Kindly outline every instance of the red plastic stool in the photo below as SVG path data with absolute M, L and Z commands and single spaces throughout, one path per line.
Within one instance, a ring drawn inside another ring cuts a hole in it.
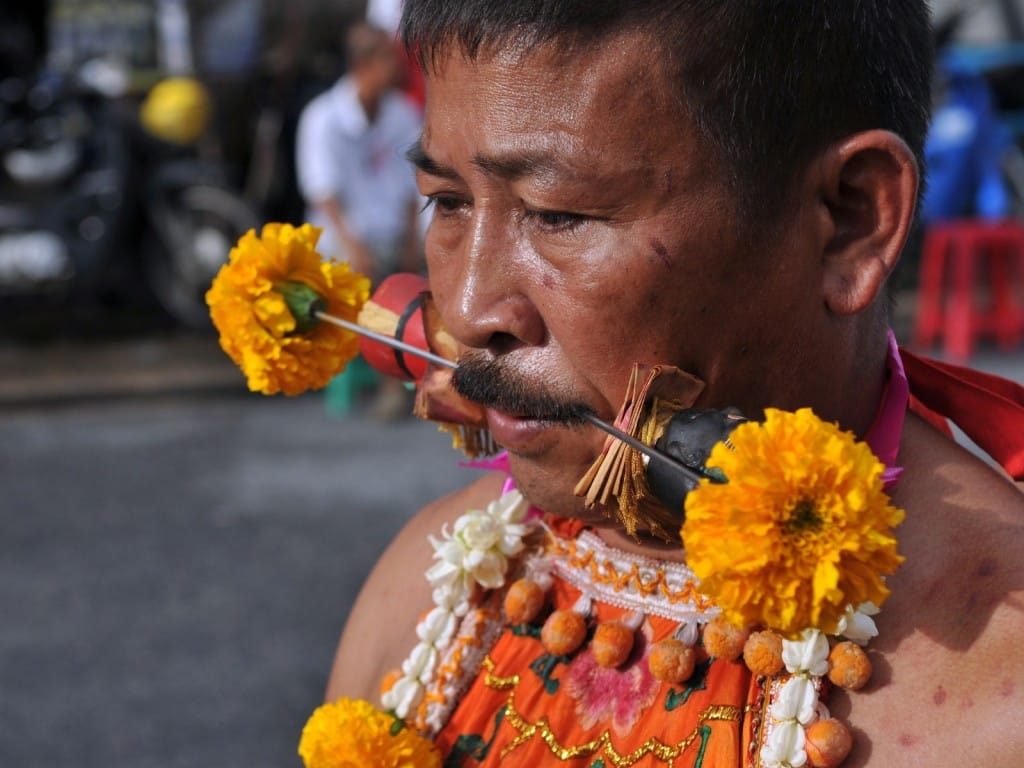
M 970 358 L 976 340 L 983 334 L 993 335 L 1003 349 L 1013 349 L 1024 336 L 1024 308 L 1017 302 L 1017 295 L 1024 282 L 1024 224 L 1015 221 L 993 222 L 968 220 L 935 224 L 926 233 L 921 257 L 918 300 L 913 338 L 915 346 L 925 349 L 931 346 L 938 335 L 944 335 L 946 356 L 961 361 Z

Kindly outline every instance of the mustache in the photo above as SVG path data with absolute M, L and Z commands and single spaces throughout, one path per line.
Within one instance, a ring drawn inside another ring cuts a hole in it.
M 592 409 L 581 403 L 573 403 L 538 389 L 517 374 L 513 373 L 497 361 L 471 357 L 461 359 L 453 374 L 452 383 L 457 393 L 467 399 L 487 407 L 525 419 L 574 425 L 585 424 L 585 416 L 592 413 Z

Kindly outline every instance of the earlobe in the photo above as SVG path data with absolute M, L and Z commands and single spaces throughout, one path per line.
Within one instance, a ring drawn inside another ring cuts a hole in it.
M 855 314 L 869 307 L 880 293 L 886 279 L 895 267 L 913 220 L 918 182 L 917 164 L 911 151 L 900 137 L 888 131 L 872 130 L 852 135 L 829 147 L 822 159 L 823 198 L 832 228 L 824 253 L 824 299 L 830 311 L 843 315 Z

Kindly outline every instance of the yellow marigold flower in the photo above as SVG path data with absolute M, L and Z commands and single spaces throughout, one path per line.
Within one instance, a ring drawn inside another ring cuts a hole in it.
M 284 295 L 290 288 L 311 289 L 327 313 L 353 322 L 369 295 L 369 279 L 349 270 L 348 264 L 323 261 L 315 246 L 322 230 L 307 224 L 297 228 L 289 224 L 267 223 L 259 237 L 250 229 L 231 251 L 229 262 L 222 267 L 205 297 L 223 349 L 245 374 L 250 390 L 270 394 L 281 392 L 290 395 L 325 386 L 358 352 L 358 338 L 354 333 L 327 323 L 310 323 L 293 315 Z
M 434 745 L 391 715 L 382 712 L 366 701 L 343 698 L 316 709 L 303 729 L 298 750 L 306 768 L 441 768 L 440 754 Z
M 700 580 L 701 590 L 716 601 L 729 621 L 740 626 L 761 625 L 790 637 L 812 627 L 832 634 L 848 606 L 870 601 L 880 606 L 889 593 L 882 577 L 892 573 L 903 560 L 891 529 L 903 520 L 903 511 L 890 505 L 880 478 L 884 468 L 868 447 L 834 425 L 823 422 L 807 408 L 793 413 L 767 408 L 765 423 L 749 422 L 736 427 L 730 438 L 734 450 L 719 442 L 706 463 L 722 470 L 729 482 L 717 484 L 706 480 L 686 498 L 682 533 L 688 563 Z

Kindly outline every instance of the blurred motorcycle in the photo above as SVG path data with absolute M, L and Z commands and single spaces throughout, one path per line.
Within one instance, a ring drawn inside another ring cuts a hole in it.
M 139 106 L 124 98 L 128 76 L 114 64 L 94 59 L 69 78 L 43 73 L 32 79 L 9 78 L 0 83 L 0 296 L 7 307 L 42 306 L 56 309 L 94 305 L 111 295 L 148 295 L 177 322 L 189 328 L 209 328 L 204 293 L 238 236 L 258 224 L 255 214 L 227 183 L 221 168 L 200 158 L 195 147 L 209 120 L 210 102 L 201 84 L 190 78 L 171 78 L 157 83 Z

